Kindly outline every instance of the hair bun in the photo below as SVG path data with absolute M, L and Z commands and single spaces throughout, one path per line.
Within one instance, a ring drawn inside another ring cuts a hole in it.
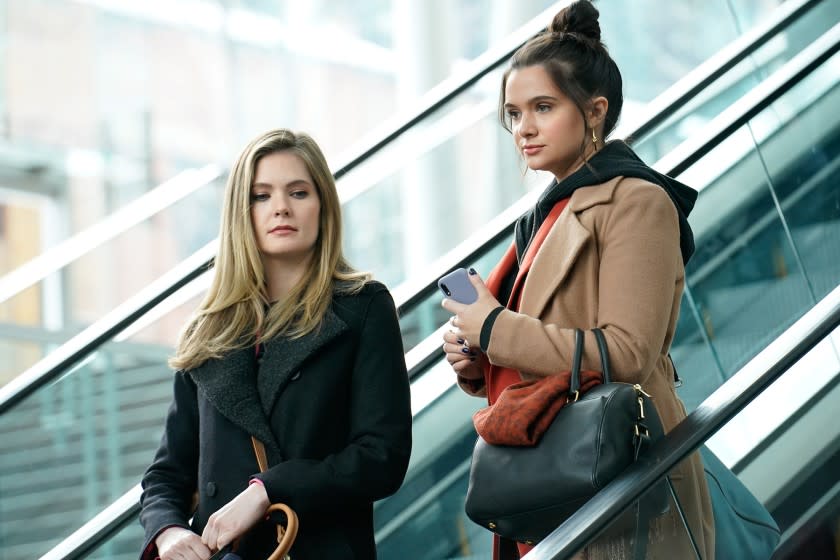
M 557 13 L 553 19 L 547 30 L 554 33 L 573 33 L 592 41 L 597 44 L 601 39 L 601 32 L 598 20 L 599 16 L 599 12 L 590 0 L 577 0 Z

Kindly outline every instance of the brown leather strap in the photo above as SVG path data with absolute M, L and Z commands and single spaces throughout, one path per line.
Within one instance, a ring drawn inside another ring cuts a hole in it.
M 252 445 L 256 456 L 260 472 L 265 472 L 268 468 L 268 464 L 264 444 L 253 436 L 251 436 Z

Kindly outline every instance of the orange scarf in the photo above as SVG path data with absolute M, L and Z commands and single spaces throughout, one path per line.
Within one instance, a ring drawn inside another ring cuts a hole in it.
M 547 236 L 551 228 L 567 205 L 570 199 L 565 197 L 556 203 L 541 225 L 527 249 L 524 256 L 517 275 L 506 307 L 513 311 L 518 311 L 520 302 L 522 286 L 539 248 Z M 489 405 L 494 404 L 503 390 L 507 387 L 522 380 L 519 371 L 511 368 L 505 368 L 485 362 L 485 380 Z M 498 298 L 504 280 L 513 269 L 516 262 L 516 245 L 513 241 L 498 264 L 487 277 L 486 284 L 490 292 Z

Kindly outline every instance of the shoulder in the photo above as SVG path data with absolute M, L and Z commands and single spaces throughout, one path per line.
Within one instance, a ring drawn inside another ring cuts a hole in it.
M 358 325 L 363 322 L 371 310 L 394 309 L 393 299 L 387 287 L 379 281 L 370 280 L 365 283 L 361 289 L 353 293 L 343 293 L 337 292 L 333 300 L 333 309 L 337 315 L 351 326 Z
M 612 197 L 615 202 L 627 204 L 667 203 L 673 206 L 669 196 L 663 187 L 645 179 L 630 177 L 618 177 L 613 190 Z
M 618 176 L 603 183 L 580 188 L 573 195 L 571 203 L 573 210 L 577 212 L 589 211 L 594 214 L 607 216 L 617 214 L 622 214 L 630 210 L 636 210 L 658 214 L 662 212 L 672 215 L 675 220 L 677 213 L 674 204 L 663 187 L 647 180 L 633 177 Z

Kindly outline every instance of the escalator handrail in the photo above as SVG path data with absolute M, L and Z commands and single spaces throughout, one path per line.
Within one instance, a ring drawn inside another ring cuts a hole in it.
M 179 278 L 171 272 L 166 277 L 177 278 L 168 284 L 160 279 L 131 299 L 135 302 L 140 294 L 146 294 L 147 301 L 130 306 L 123 305 L 87 328 L 8 383 L 0 389 L 0 416 L 39 388 L 60 376 L 70 367 L 80 361 L 182 286 L 197 277 L 212 265 L 212 253 L 203 253 L 206 260 L 198 259 L 199 251 L 173 269 L 184 275 Z M 791 88 L 802 78 L 832 55 L 840 45 L 840 24 L 837 24 L 787 63 L 780 69 L 711 122 L 705 133 L 688 139 L 653 166 L 669 175 L 676 175 L 704 156 L 730 133 L 738 128 Z M 439 264 L 447 265 L 447 258 L 457 263 L 466 263 L 490 248 L 490 241 L 495 242 L 512 230 L 516 216 L 508 214 L 505 223 L 499 224 L 499 233 L 472 247 L 465 253 L 448 253 Z M 405 301 L 396 300 L 401 313 L 435 291 L 437 278 L 452 268 L 436 269 L 429 267 L 430 272 L 411 285 L 417 288 Z M 186 263 L 193 263 L 194 268 L 188 268 Z M 417 368 L 412 368 L 411 373 L 416 375 Z M 215 246 L 215 240 L 205 247 Z
M 570 557 L 593 540 L 641 496 L 721 428 L 812 349 L 840 326 L 840 285 L 839 285 L 721 386 L 661 440 L 652 445 L 648 453 L 611 482 L 554 531 L 526 556 L 526 560 L 554 560 Z

